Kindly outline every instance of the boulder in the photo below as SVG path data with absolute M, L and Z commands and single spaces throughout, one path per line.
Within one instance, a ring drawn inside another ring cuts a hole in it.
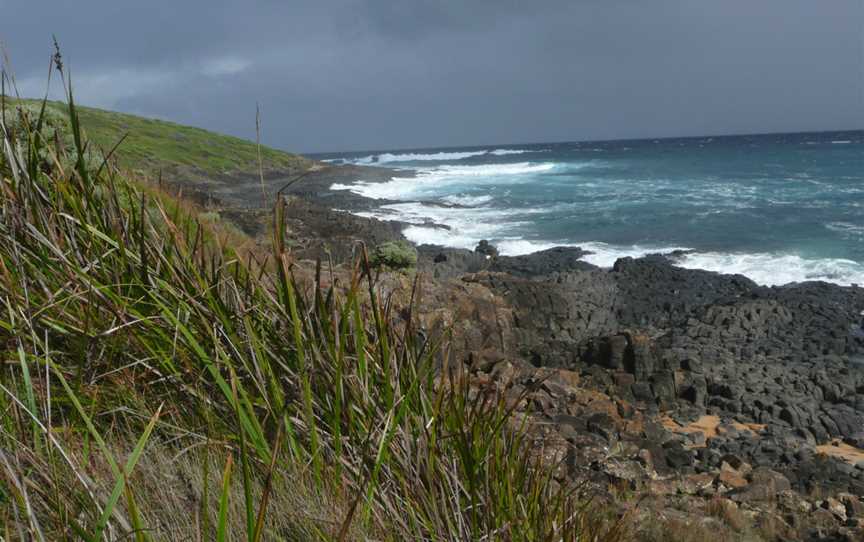
M 715 483 L 721 484 L 727 487 L 735 489 L 744 487 L 748 485 L 748 482 L 745 477 L 733 470 L 721 470 L 717 475 L 715 479 Z

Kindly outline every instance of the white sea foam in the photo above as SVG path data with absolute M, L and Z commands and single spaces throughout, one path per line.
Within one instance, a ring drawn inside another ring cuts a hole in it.
M 678 250 L 687 250 L 683 247 L 627 246 L 616 246 L 600 242 L 587 242 L 573 243 L 550 241 L 530 240 L 509 234 L 514 228 L 528 223 L 518 219 L 528 215 L 549 212 L 546 208 L 533 208 L 517 210 L 484 209 L 474 213 L 452 214 L 446 222 L 438 221 L 446 211 L 439 211 L 417 204 L 395 204 L 388 207 L 397 214 L 377 217 L 401 220 L 413 224 L 402 231 L 406 238 L 417 244 L 434 244 L 458 248 L 472 249 L 483 239 L 491 240 L 503 256 L 518 256 L 558 247 L 580 247 L 592 253 L 583 257 L 584 261 L 605 268 L 612 267 L 619 258 L 628 257 L 638 258 L 653 253 L 668 253 Z M 436 224 L 446 223 L 449 229 L 430 225 L 430 221 Z
M 840 144 L 849 144 L 853 142 L 849 140 L 834 140 L 836 141 L 831 141 L 831 144 L 839 145 Z
M 476 235 L 470 235 L 454 230 L 424 226 L 409 226 L 403 230 L 403 235 L 412 242 L 418 244 L 433 244 L 456 248 L 474 249 L 480 240 Z
M 498 164 L 467 166 L 448 165 L 418 170 L 416 177 L 394 177 L 390 181 L 377 183 L 333 184 L 330 190 L 347 190 L 371 199 L 387 199 L 396 200 L 414 198 L 425 190 L 439 191 L 442 187 L 465 182 L 468 177 L 473 185 L 479 182 L 502 184 L 517 182 L 526 182 L 531 179 L 530 175 L 553 170 L 557 164 L 549 162 L 543 163 L 520 162 L 512 164 Z
M 383 205 L 373 212 L 379 215 L 415 224 L 432 223 L 446 225 L 454 229 L 463 230 L 474 229 L 482 224 L 484 234 L 488 235 L 490 231 L 504 231 L 511 226 L 524 224 L 526 218 L 560 211 L 570 207 L 567 203 L 542 207 L 518 208 L 466 207 L 453 207 L 427 204 L 422 202 L 404 202 Z
M 452 195 L 443 197 L 442 200 L 452 204 L 473 207 L 489 203 L 494 198 L 490 195 L 478 195 L 474 196 L 465 194 L 461 194 L 457 195 Z
M 496 149 L 488 152 L 488 154 L 498 156 L 515 155 L 528 153 L 541 152 L 549 152 L 548 149 L 533 150 L 523 149 Z
M 809 281 L 822 281 L 847 286 L 854 284 L 864 285 L 864 264 L 844 259 L 806 259 L 794 254 L 782 254 L 760 253 L 741 254 L 710 252 L 690 252 L 674 259 L 675 265 L 690 269 L 699 269 L 728 274 L 741 274 L 762 285 L 770 286 Z M 515 240 L 504 240 L 497 245 L 502 254 L 509 255 L 526 254 L 558 246 L 577 246 L 593 253 L 581 259 L 600 267 L 611 267 L 619 258 L 628 257 L 638 258 L 652 253 L 670 253 L 677 250 L 687 250 L 681 247 L 616 246 L 598 242 L 587 242 L 571 244 Z
M 451 161 L 460 160 L 471 157 L 484 155 L 487 151 L 484 150 L 480 151 L 452 152 L 422 153 L 385 153 L 373 155 L 355 159 L 352 162 L 359 165 L 380 164 L 400 162 L 435 161 Z
M 823 281 L 845 286 L 853 284 L 864 285 L 864 264 L 844 259 L 806 259 L 794 254 L 751 253 L 741 254 L 711 252 L 689 252 L 674 259 L 675 265 L 690 269 L 699 269 L 728 274 L 741 274 L 760 284 L 769 286 L 808 281 Z M 638 258 L 653 253 L 667 254 L 679 250 L 688 250 L 682 247 L 617 246 L 599 242 L 567 243 L 556 243 L 519 240 L 504 240 L 497 245 L 502 254 L 509 255 L 526 254 L 558 246 L 576 246 L 593 253 L 581 259 L 600 267 L 611 268 L 619 258 L 628 257 Z
M 823 281 L 845 286 L 856 284 L 864 285 L 864 265 L 850 260 L 840 259 L 806 259 L 797 255 L 761 253 L 742 254 L 711 252 L 691 252 L 675 258 L 675 265 L 690 269 L 699 269 L 728 274 L 741 274 L 760 284 L 768 286 L 807 281 Z M 528 254 L 560 246 L 579 247 L 592 253 L 581 258 L 586 262 L 609 269 L 619 258 L 630 257 L 637 258 L 653 253 L 668 254 L 678 250 L 688 250 L 684 247 L 660 246 L 618 246 L 600 242 L 586 242 L 572 243 L 528 240 L 510 236 L 501 236 L 503 230 L 482 222 L 471 224 L 450 224 L 451 229 L 422 225 L 411 225 L 403 232 L 408 239 L 419 244 L 436 244 L 458 248 L 473 249 L 481 239 L 492 239 L 502 255 L 512 256 Z
M 503 255 L 512 256 L 527 254 L 559 246 L 579 247 L 592 253 L 583 257 L 584 261 L 608 269 L 620 258 L 629 257 L 638 258 L 652 253 L 667 254 L 680 250 L 689 250 L 685 247 L 636 245 L 622 246 L 593 241 L 573 243 L 524 239 L 511 233 L 514 229 L 527 224 L 528 215 L 549 212 L 549 208 L 507 209 L 475 208 L 463 209 L 430 206 L 417 203 L 404 203 L 384 206 L 380 212 L 365 214 L 384 219 L 396 219 L 413 224 L 403 231 L 406 238 L 418 244 L 436 244 L 458 248 L 473 249 L 481 239 L 490 239 Z M 741 274 L 760 284 L 769 286 L 808 281 L 823 281 L 846 286 L 853 284 L 864 285 L 864 264 L 849 260 L 832 258 L 809 259 L 793 254 L 697 252 L 689 252 L 674 259 L 675 265 L 690 269 L 699 269 L 729 274 Z M 429 224 L 448 224 L 449 229 Z
M 520 240 L 512 233 L 529 225 L 532 217 L 564 209 L 562 205 L 543 207 L 501 209 L 490 207 L 464 207 L 456 208 L 424 204 L 420 202 L 405 202 L 385 205 L 374 211 L 363 215 L 386 220 L 397 220 L 411 224 L 402 233 L 410 240 L 418 244 L 436 244 L 458 248 L 473 249 L 482 239 L 494 239 L 504 253 L 510 255 L 536 251 L 542 248 L 520 249 L 516 244 L 506 245 Z M 439 226 L 446 224 L 447 228 Z
M 549 149 L 496 149 L 492 150 L 487 150 L 452 152 L 445 151 L 430 153 L 388 153 L 374 154 L 358 158 L 346 160 L 338 159 L 358 165 L 369 165 L 395 163 L 401 162 L 446 161 L 456 161 L 483 155 L 504 156 L 540 152 L 549 152 Z
M 702 269 L 730 274 L 742 274 L 760 284 L 767 285 L 780 285 L 795 282 L 813 281 L 818 280 L 847 286 L 853 284 L 864 284 L 864 265 L 850 260 L 842 259 L 806 259 L 794 254 L 782 254 L 760 253 L 740 254 L 709 252 L 688 254 L 677 259 L 676 265 L 692 269 Z
M 465 176 L 476 177 L 494 177 L 520 175 L 550 171 L 556 167 L 556 163 L 552 162 L 532 163 L 534 162 L 520 162 L 509 164 L 494 164 L 467 166 L 455 165 L 446 165 L 431 169 L 420 169 L 421 174 L 439 177 L 461 177 Z
M 608 268 L 613 266 L 618 259 L 627 257 L 636 258 L 642 257 L 651 254 L 664 254 L 679 250 L 688 250 L 684 247 L 674 246 L 661 246 L 639 245 L 621 246 L 613 245 L 601 242 L 584 242 L 577 245 L 587 251 L 593 252 L 582 259 L 600 267 Z

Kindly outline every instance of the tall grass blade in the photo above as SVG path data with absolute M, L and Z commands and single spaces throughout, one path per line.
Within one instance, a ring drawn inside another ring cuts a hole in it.
M 117 503 L 126 489 L 129 477 L 143 452 L 146 445 L 162 411 L 162 404 L 151 418 L 146 428 L 138 440 L 137 444 L 128 458 L 120 475 L 115 482 L 114 488 L 106 504 L 102 514 L 97 524 L 93 539 L 100 540 L 103 531 L 115 509 Z M 137 528 L 134 529 L 136 533 L 142 532 Z
M 229 453 L 223 473 L 217 524 L 216 542 L 227 542 L 229 530 L 229 511 L 232 469 L 233 465 L 233 457 Z

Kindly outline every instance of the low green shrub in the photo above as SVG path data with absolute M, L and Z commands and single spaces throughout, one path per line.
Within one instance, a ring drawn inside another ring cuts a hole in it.
M 393 269 L 406 269 L 415 267 L 417 263 L 417 251 L 411 244 L 405 241 L 388 241 L 377 246 L 374 251 L 372 256 L 371 263 L 377 267 L 387 267 Z

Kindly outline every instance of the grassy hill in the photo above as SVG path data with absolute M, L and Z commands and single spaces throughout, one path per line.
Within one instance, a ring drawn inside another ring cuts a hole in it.
M 213 180 L 244 176 L 258 176 L 258 146 L 253 142 L 171 122 L 93 108 L 76 106 L 80 122 L 90 143 L 104 152 L 110 151 L 121 139 L 125 138 L 114 156 L 121 169 L 137 170 L 152 173 L 160 172 L 177 180 Z M 312 162 L 300 156 L 261 145 L 260 149 L 264 172 L 268 176 L 293 174 L 310 166 Z M 67 105 L 50 101 L 47 105 L 49 118 L 66 122 Z M 15 105 L 23 104 L 32 111 L 38 111 L 39 102 L 32 100 L 9 100 Z

